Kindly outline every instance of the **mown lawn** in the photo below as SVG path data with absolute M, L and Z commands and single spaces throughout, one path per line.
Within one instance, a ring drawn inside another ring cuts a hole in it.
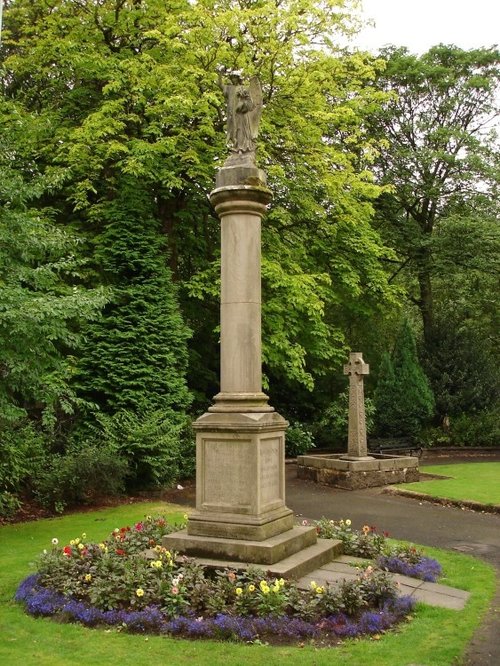
M 480 462 L 478 463 L 468 463 L 430 466 L 421 466 L 421 472 L 452 477 L 448 479 L 437 479 L 397 485 L 397 488 L 405 489 L 428 494 L 434 497 L 445 498 L 457 500 L 468 500 L 487 504 L 500 505 L 500 462 Z
M 317 649 L 308 645 L 301 647 L 277 647 L 170 639 L 154 636 L 129 635 L 113 630 L 92 630 L 77 625 L 57 623 L 48 619 L 35 619 L 25 615 L 21 606 L 11 600 L 20 580 L 33 570 L 37 555 L 45 548 L 50 548 L 53 536 L 63 544 L 85 531 L 88 540 L 102 540 L 115 528 L 139 520 L 146 515 L 168 514 L 172 521 L 181 519 L 185 509 L 157 503 L 141 503 L 0 528 L 0 663 L 8 666 L 18 664 L 29 666 L 66 666 L 71 663 L 130 666 L 149 666 L 153 663 L 211 665 L 223 662 L 226 666 L 246 664 L 271 666 L 280 664 L 326 666 L 338 664 L 390 666 L 407 666 L 411 664 L 428 664 L 434 666 L 450 666 L 460 660 L 473 633 L 486 611 L 494 591 L 494 570 L 489 565 L 468 556 L 427 548 L 425 553 L 440 560 L 446 573 L 444 583 L 471 591 L 472 596 L 464 611 L 458 612 L 419 605 L 414 619 L 396 631 L 382 636 L 380 640 L 363 639 L 344 643 L 337 648 Z

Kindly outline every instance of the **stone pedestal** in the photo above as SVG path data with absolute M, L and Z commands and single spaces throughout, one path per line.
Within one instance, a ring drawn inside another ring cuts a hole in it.
M 286 421 L 275 412 L 223 413 L 205 413 L 193 424 L 197 432 L 197 459 L 196 512 L 190 516 L 187 531 L 189 535 L 260 541 L 293 528 L 293 513 L 285 507 L 284 448 Z

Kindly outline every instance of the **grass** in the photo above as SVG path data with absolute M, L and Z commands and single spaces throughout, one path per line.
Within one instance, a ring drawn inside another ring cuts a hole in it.
M 500 462 L 482 462 L 474 463 L 427 466 L 421 468 L 421 472 L 452 477 L 448 479 L 425 480 L 413 483 L 401 484 L 396 487 L 399 488 L 416 491 L 436 497 L 457 500 L 473 501 L 485 504 L 500 505 Z
M 242 664 L 276 666 L 285 662 L 290 665 L 332 666 L 349 663 L 353 666 L 405 666 L 412 664 L 447 666 L 457 663 L 487 609 L 494 592 L 495 575 L 492 567 L 472 557 L 429 548 L 425 549 L 426 554 L 440 560 L 446 573 L 445 583 L 470 591 L 472 596 L 465 609 L 459 612 L 419 605 L 416 619 L 377 640 L 361 640 L 349 641 L 334 649 L 318 649 L 308 645 L 301 647 L 278 647 L 170 639 L 156 636 L 130 635 L 113 630 L 94 630 L 71 624 L 60 624 L 48 619 L 35 619 L 24 614 L 21 606 L 11 600 L 19 581 L 33 570 L 37 555 L 45 548 L 50 548 L 51 539 L 56 536 L 62 544 L 86 531 L 87 539 L 98 541 L 106 537 L 112 529 L 139 520 L 146 515 L 169 514 L 171 520 L 181 520 L 184 509 L 157 503 L 142 503 L 9 526 L 0 527 L 0 627 L 0 664 L 22 663 L 27 666 L 65 666 L 69 663 L 134 666 L 149 666 L 153 663 L 212 665 L 221 662 L 229 666 Z

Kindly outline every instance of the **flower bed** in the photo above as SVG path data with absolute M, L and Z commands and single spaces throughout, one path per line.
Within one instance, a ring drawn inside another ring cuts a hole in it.
M 161 546 L 162 536 L 180 526 L 167 524 L 166 519 L 149 517 L 134 526 L 114 530 L 109 539 L 98 544 L 87 542 L 85 534 L 62 547 L 53 538 L 52 547 L 39 558 L 38 573 L 26 579 L 17 590 L 16 599 L 24 603 L 28 613 L 37 616 L 56 616 L 59 620 L 77 621 L 87 626 L 114 626 L 131 631 L 190 637 L 288 642 L 310 639 L 326 644 L 337 642 L 339 638 L 380 633 L 408 616 L 412 608 L 412 600 L 397 597 L 397 588 L 386 572 L 370 567 L 360 572 L 357 577 L 334 588 L 320 586 L 313 582 L 308 590 L 300 590 L 294 582 L 275 578 L 256 568 L 252 568 L 243 573 L 231 570 L 213 570 L 204 568 L 191 559 L 181 558 Z
M 319 538 L 338 539 L 342 541 L 344 554 L 364 558 L 374 559 L 379 568 L 389 572 L 402 574 L 429 582 L 435 582 L 442 573 L 441 565 L 435 560 L 424 556 L 422 550 L 412 545 L 391 545 L 387 542 L 388 532 L 379 533 L 375 526 L 364 525 L 360 531 L 352 530 L 350 520 L 333 521 L 323 518 L 315 523 Z

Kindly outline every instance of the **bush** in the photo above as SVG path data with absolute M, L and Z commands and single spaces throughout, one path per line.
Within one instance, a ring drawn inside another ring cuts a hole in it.
M 16 494 L 30 486 L 32 479 L 36 478 L 39 468 L 45 458 L 45 439 L 42 433 L 38 432 L 34 425 L 27 421 L 18 422 L 3 422 L 1 426 L 2 430 L 0 445 L 0 517 L 11 517 L 21 504 Z
M 114 450 L 127 461 L 129 472 L 129 485 L 137 487 L 145 487 L 171 485 L 181 476 L 190 475 L 194 465 L 194 450 L 192 434 L 184 416 L 165 411 L 139 412 L 122 410 L 112 415 L 101 413 L 96 414 L 96 425 L 92 429 L 92 438 L 97 445 Z
M 287 457 L 295 457 L 304 454 L 315 446 L 314 438 L 311 431 L 307 427 L 306 425 L 298 421 L 290 422 L 290 425 L 286 432 L 285 443 L 285 452 Z
M 33 485 L 33 492 L 36 498 L 42 505 L 61 513 L 66 506 L 85 504 L 91 504 L 100 497 L 118 495 L 124 490 L 125 478 L 128 472 L 127 461 L 118 453 L 114 447 L 106 447 L 100 448 L 93 445 L 88 445 L 76 450 L 70 450 L 65 455 L 53 454 L 48 458 L 46 464 L 39 470 Z
M 463 414 L 455 418 L 450 418 L 450 437 L 453 444 L 460 446 L 498 446 L 500 442 L 500 405 L 493 409 L 470 414 Z
M 338 445 L 347 446 L 348 436 L 349 394 L 349 390 L 347 387 L 328 408 L 324 412 L 319 422 L 317 435 L 326 446 Z M 373 429 L 375 408 L 372 400 L 365 397 L 365 407 L 366 429 L 368 435 Z

